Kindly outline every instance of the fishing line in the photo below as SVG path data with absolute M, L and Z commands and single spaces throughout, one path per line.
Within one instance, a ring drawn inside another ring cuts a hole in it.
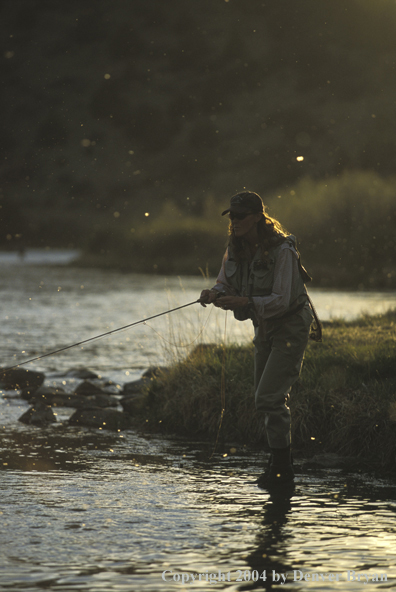
M 154 329 L 149 325 L 147 325 L 147 321 L 152 320 L 159 317 L 193 305 L 197 303 L 201 303 L 200 299 L 191 302 L 157 314 L 149 317 L 100 334 L 92 337 L 63 347 L 58 349 L 24 361 L 9 367 L 1 369 L 0 374 L 4 374 L 9 370 L 19 367 L 40 359 L 54 355 L 84 344 L 127 329 L 140 324 L 145 324 L 164 340 L 168 341 L 163 337 Z M 223 353 L 221 379 L 221 406 L 222 406 L 219 426 L 213 451 L 210 457 L 210 460 L 215 453 L 217 446 L 222 425 L 225 409 L 225 377 L 226 355 L 227 318 L 227 310 L 225 316 L 225 325 L 223 345 Z M 203 332 L 212 312 L 213 308 L 207 318 L 203 327 L 197 337 L 189 344 L 185 346 L 179 346 L 175 344 L 168 343 L 177 347 L 187 347 L 196 341 Z
M 7 371 L 43 358 L 60 353 L 67 350 L 106 336 L 116 333 L 139 324 L 143 324 L 150 320 L 190 306 L 202 302 L 198 299 L 184 305 L 168 310 L 138 321 L 128 324 L 116 329 L 108 331 L 90 338 L 63 347 L 58 349 L 24 361 L 9 367 L 0 369 L 0 375 L 5 373 Z
M 222 361 L 221 384 L 221 403 L 222 407 L 219 426 L 215 443 L 212 453 L 209 459 L 210 461 L 215 453 L 217 446 L 222 425 L 224 415 L 225 411 L 225 380 L 226 358 L 226 346 L 227 324 L 227 312 L 226 310 L 225 319 L 224 337 L 223 344 L 223 356 Z
M 199 338 L 203 333 L 205 329 L 213 310 L 213 307 L 211 307 L 210 312 L 201 330 L 198 334 L 194 340 L 187 344 L 179 344 L 173 343 L 167 339 L 162 335 L 155 329 L 150 325 L 145 322 L 144 324 L 149 328 L 155 333 L 164 341 L 169 345 L 176 348 L 186 348 L 194 344 Z

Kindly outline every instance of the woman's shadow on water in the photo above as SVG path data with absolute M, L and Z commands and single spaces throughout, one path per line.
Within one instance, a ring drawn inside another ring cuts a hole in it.
M 258 580 L 244 583 L 240 586 L 240 590 L 251 590 L 255 589 L 270 590 L 284 582 L 282 576 L 291 571 L 291 567 L 284 562 L 286 558 L 282 549 L 285 541 L 291 536 L 285 533 L 285 528 L 292 505 L 291 501 L 295 490 L 294 483 L 281 490 L 277 489 L 269 491 L 269 497 L 264 504 L 262 526 L 258 534 L 254 550 L 247 556 L 246 560 L 250 568 L 251 577 Z

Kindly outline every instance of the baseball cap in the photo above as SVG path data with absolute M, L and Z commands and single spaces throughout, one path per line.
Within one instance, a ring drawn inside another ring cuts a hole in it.
M 224 215 L 231 211 L 239 213 L 243 213 L 247 212 L 252 213 L 264 212 L 264 206 L 261 197 L 257 193 L 251 192 L 241 192 L 231 197 L 230 202 L 230 207 L 221 213 Z

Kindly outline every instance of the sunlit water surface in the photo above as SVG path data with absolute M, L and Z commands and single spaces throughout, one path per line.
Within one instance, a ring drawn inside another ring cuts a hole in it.
M 281 585 L 283 590 L 372 590 L 396 587 L 396 489 L 393 483 L 338 470 L 312 470 L 297 462 L 296 489 L 287 495 L 270 497 L 253 483 L 262 466 L 261 453 L 243 447 L 219 448 L 211 459 L 214 443 L 188 442 L 175 438 L 146 435 L 129 430 L 118 434 L 69 427 L 61 422 L 43 430 L 18 423 L 17 419 L 29 405 L 5 391 L 0 401 L 1 424 L 0 449 L 0 590 L 39 591 L 228 590 L 271 589 Z M 2 331 L 0 365 L 7 366 L 195 300 L 209 281 L 198 278 L 160 278 L 41 265 L 39 255 L 34 262 L 0 258 L 0 309 Z M 45 371 L 48 384 L 58 383 L 69 368 L 85 366 L 119 385 L 139 377 L 148 366 L 168 363 L 200 341 L 244 341 L 252 339 L 251 328 L 218 311 L 195 305 L 93 342 L 35 362 L 30 367 Z M 350 319 L 364 312 L 383 312 L 396 304 L 396 294 L 343 293 L 310 290 L 319 314 L 324 320 L 341 316 Z M 73 389 L 77 380 L 69 379 L 65 388 Z

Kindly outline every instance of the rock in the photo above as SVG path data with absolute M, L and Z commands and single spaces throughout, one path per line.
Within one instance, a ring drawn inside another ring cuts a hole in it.
M 88 397 L 84 397 L 85 399 L 87 398 L 90 402 L 98 407 L 104 408 L 107 407 L 117 407 L 119 403 L 118 399 L 115 397 L 111 395 L 105 394 L 99 394 L 92 396 Z
M 140 393 L 145 386 L 150 382 L 150 378 L 146 377 L 130 382 L 124 384 L 122 393 L 126 396 Z
M 146 395 L 137 395 L 133 396 L 126 396 L 121 399 L 120 402 L 125 412 L 126 412 L 132 416 L 138 414 L 145 409 L 148 405 L 148 400 Z
M 87 369 L 83 368 L 71 368 L 66 372 L 65 376 L 73 378 L 76 378 L 84 380 L 94 379 L 98 378 L 98 375 L 91 371 Z
M 120 395 L 122 390 L 121 384 L 110 381 L 105 383 L 104 383 L 102 388 L 103 392 L 109 395 Z
M 37 402 L 41 400 L 50 405 L 57 407 L 69 407 L 79 409 L 86 409 L 96 407 L 114 407 L 118 406 L 118 399 L 115 397 L 97 389 L 97 394 L 89 396 L 88 395 L 72 394 L 66 393 L 62 387 L 41 386 L 37 389 L 27 388 L 22 390 L 21 397 L 27 400 Z
M 75 395 L 87 396 L 99 394 L 105 394 L 105 392 L 99 387 L 93 383 L 87 380 L 86 380 L 79 384 L 79 385 L 75 390 Z
M 102 394 L 91 396 L 81 396 L 73 394 L 59 393 L 58 394 L 50 395 L 45 400 L 53 406 L 60 407 L 69 407 L 77 409 L 105 408 L 110 407 L 116 407 L 118 404 L 118 399 L 110 395 Z
M 49 402 L 51 397 L 60 394 L 65 394 L 65 390 L 61 387 L 41 386 L 37 388 L 26 387 L 22 390 L 21 394 L 21 398 L 28 400 L 34 399 L 36 401 L 42 399 Z
M 75 411 L 69 419 L 69 424 L 110 430 L 115 431 L 123 430 L 131 427 L 131 418 L 125 413 L 112 409 L 101 409 L 97 408 L 95 409 L 84 409 Z
M 153 378 L 158 376 L 163 373 L 169 372 L 169 368 L 165 367 L 157 366 L 150 366 L 142 375 L 142 377 L 149 378 Z
M 64 393 L 58 393 L 53 395 L 49 395 L 47 399 L 48 403 L 55 407 L 59 407 L 82 408 L 88 408 L 93 406 L 92 402 L 87 398 L 72 394 Z
M 43 373 L 37 371 L 33 371 L 21 368 L 15 368 L 11 369 L 0 369 L 0 387 L 6 390 L 30 388 L 37 388 L 43 384 L 45 377 Z
M 122 393 L 126 396 L 133 394 L 137 394 L 141 392 L 144 387 L 146 387 L 153 378 L 157 378 L 161 376 L 161 374 L 169 372 L 169 368 L 165 367 L 154 366 L 150 367 L 145 371 L 140 379 L 126 383 L 124 385 Z
M 30 425 L 44 426 L 56 422 L 56 417 L 53 412 L 51 406 L 48 405 L 42 402 L 38 402 L 22 415 L 19 419 L 20 422 Z
M 38 390 L 37 387 L 26 387 L 21 390 L 20 397 L 25 400 L 29 401 L 29 400 L 33 399 L 35 392 Z

